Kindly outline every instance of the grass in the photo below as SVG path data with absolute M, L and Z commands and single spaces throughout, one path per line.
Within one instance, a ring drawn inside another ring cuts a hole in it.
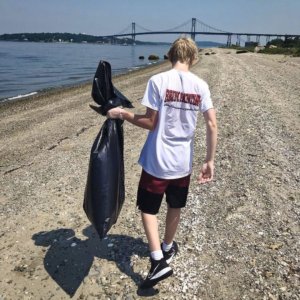
M 290 55 L 294 57 L 300 57 L 300 47 L 292 47 L 286 48 L 288 47 L 283 47 L 271 48 L 267 47 L 264 49 L 259 51 L 259 53 L 270 54 L 277 54 Z M 238 51 L 243 51 L 254 52 L 254 48 L 256 47 L 242 47 L 233 45 L 229 47 L 224 47 L 227 48 L 234 49 Z
M 292 47 L 294 48 L 287 48 L 280 47 L 276 48 L 265 48 L 264 50 L 260 50 L 259 53 L 272 54 L 279 54 L 290 55 L 296 57 L 300 57 L 300 48 Z

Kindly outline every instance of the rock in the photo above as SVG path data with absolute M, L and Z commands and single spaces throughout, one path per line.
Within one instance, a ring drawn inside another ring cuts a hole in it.
M 237 49 L 236 54 L 240 54 L 247 53 L 249 52 L 246 50 L 238 50 Z
M 152 54 L 148 56 L 148 60 L 159 60 L 159 56 Z
M 265 49 L 265 47 L 263 46 L 257 46 L 254 48 L 254 52 L 256 53 L 260 52 L 260 51 Z
M 276 244 L 271 244 L 267 247 L 273 250 L 277 250 L 281 248 L 283 245 L 282 243 L 274 243 Z

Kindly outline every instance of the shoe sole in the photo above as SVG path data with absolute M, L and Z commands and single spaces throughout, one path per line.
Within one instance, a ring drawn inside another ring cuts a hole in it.
M 149 281 L 146 282 L 148 283 L 143 282 L 140 286 L 140 289 L 146 289 L 151 288 L 153 287 L 161 281 L 167 278 L 173 274 L 173 270 L 172 269 L 160 277 L 156 279 Z

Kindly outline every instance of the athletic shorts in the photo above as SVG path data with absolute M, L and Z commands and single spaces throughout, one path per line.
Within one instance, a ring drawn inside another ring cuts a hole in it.
M 138 189 L 137 198 L 137 206 L 142 212 L 154 215 L 157 214 L 160 208 L 164 194 L 166 194 L 166 201 L 171 208 L 181 208 L 185 207 L 187 199 L 188 192 L 190 180 L 190 175 L 182 178 L 174 179 L 161 179 L 153 176 L 149 174 L 143 170 L 141 176 Z

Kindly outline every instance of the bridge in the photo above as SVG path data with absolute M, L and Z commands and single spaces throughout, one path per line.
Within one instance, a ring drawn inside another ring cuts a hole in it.
M 227 46 L 231 46 L 233 41 L 235 40 L 235 45 L 240 46 L 242 41 L 246 42 L 251 42 L 251 38 L 255 37 L 255 42 L 259 45 L 261 42 L 261 37 L 265 38 L 266 43 L 270 41 L 271 37 L 280 39 L 295 38 L 300 37 L 300 35 L 290 34 L 264 33 L 235 32 L 231 32 L 222 30 L 206 24 L 200 20 L 196 18 L 192 18 L 192 20 L 189 20 L 175 27 L 164 30 L 155 31 L 148 29 L 133 22 L 123 30 L 117 34 L 101 36 L 105 38 L 110 38 L 127 37 L 127 36 L 131 37 L 134 44 L 136 36 L 147 35 L 162 35 L 167 34 L 186 35 L 186 34 L 190 35 L 193 40 L 195 40 L 197 35 L 223 36 L 227 37 Z M 245 36 L 246 40 L 243 39 Z

